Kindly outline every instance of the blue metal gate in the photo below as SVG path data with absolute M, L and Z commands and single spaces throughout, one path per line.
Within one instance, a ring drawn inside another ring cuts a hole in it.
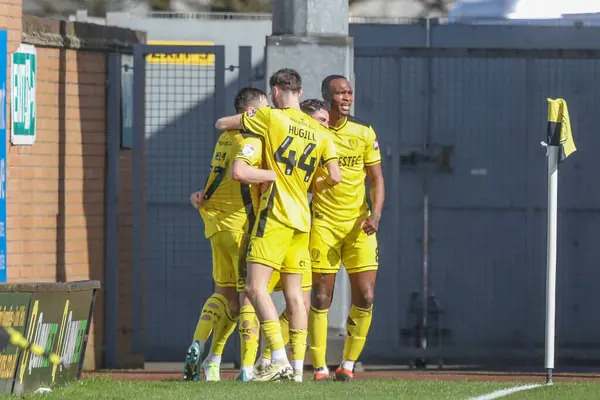
M 205 295 L 213 291 L 210 243 L 205 239 L 201 218 L 188 202 L 190 193 L 201 189 L 208 172 L 217 133 L 214 127 L 214 121 L 225 113 L 225 63 L 223 46 L 176 46 L 140 45 L 135 50 L 134 81 L 134 221 L 134 295 L 134 310 L 139 310 L 134 315 L 134 351 L 142 353 L 147 361 L 181 361 L 192 335 Z M 228 346 L 231 352 L 235 352 L 234 346 Z
M 426 356 L 477 362 L 531 360 L 543 356 L 545 279 L 546 160 L 540 142 L 545 136 L 547 112 L 546 98 L 564 97 L 569 103 L 572 124 L 579 150 L 562 168 L 559 210 L 558 289 L 557 306 L 557 356 L 576 360 L 597 359 L 599 320 L 591 317 L 600 298 L 594 283 L 600 278 L 597 267 L 600 255 L 595 249 L 600 193 L 595 184 L 596 167 L 593 149 L 600 145 L 600 138 L 595 132 L 600 121 L 598 92 L 584 89 L 594 85 L 600 72 L 600 53 L 596 50 L 558 50 L 465 48 L 458 45 L 454 48 L 359 47 L 355 51 L 357 116 L 372 123 L 378 133 L 383 153 L 388 194 L 379 236 L 381 260 L 373 325 L 364 355 L 365 362 L 380 360 L 397 361 Z

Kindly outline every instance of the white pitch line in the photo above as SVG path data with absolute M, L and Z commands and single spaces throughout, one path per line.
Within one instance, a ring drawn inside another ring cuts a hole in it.
M 496 391 L 480 396 L 469 399 L 470 400 L 490 400 L 499 398 L 504 397 L 517 392 L 528 390 L 544 386 L 540 384 L 532 384 L 530 385 L 517 386 L 510 388 L 504 389 Z

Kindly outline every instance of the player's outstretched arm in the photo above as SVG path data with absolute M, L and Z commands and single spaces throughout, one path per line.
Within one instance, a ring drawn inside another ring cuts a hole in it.
M 369 235 L 376 233 L 378 230 L 378 226 L 382 211 L 385 199 L 385 188 L 384 179 L 382 171 L 381 163 L 377 163 L 377 164 L 365 167 L 371 186 L 370 195 L 372 206 L 371 215 L 362 223 L 362 230 Z
M 248 164 L 242 160 L 235 160 L 232 165 L 231 171 L 231 175 L 234 180 L 247 184 L 256 184 L 274 182 L 276 179 L 276 172 L 272 170 L 266 170 L 253 167 Z
M 223 117 L 217 120 L 215 124 L 216 129 L 223 131 L 242 129 L 242 114 L 239 114 L 231 116 Z

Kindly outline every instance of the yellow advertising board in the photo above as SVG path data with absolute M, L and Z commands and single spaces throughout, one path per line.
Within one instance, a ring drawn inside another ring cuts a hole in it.
M 214 65 L 215 59 L 214 54 L 195 54 L 181 53 L 167 54 L 156 53 L 152 54 L 148 54 L 146 58 L 146 63 L 157 64 L 168 64 L 191 65 L 211 66 Z M 214 42 L 200 41 L 148 41 L 149 45 L 185 46 L 214 46 Z

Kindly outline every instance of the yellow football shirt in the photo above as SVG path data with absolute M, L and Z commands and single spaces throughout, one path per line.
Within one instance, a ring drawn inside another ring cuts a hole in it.
M 254 133 L 264 138 L 263 161 L 265 168 L 276 171 L 277 176 L 276 181 L 261 197 L 259 209 L 259 223 L 256 234 L 260 237 L 264 232 L 268 217 L 275 218 L 284 225 L 305 232 L 310 231 L 310 213 L 307 192 L 317 168 L 337 158 L 336 151 L 329 134 L 319 123 L 298 109 L 292 108 L 277 109 L 265 107 L 257 110 L 248 111 L 242 115 L 242 123 L 244 130 Z M 243 155 L 237 158 L 244 159 Z
M 314 217 L 328 221 L 335 222 L 352 220 L 366 215 L 368 208 L 365 179 L 367 166 L 375 165 L 381 162 L 381 156 L 377 139 L 375 132 L 370 125 L 354 117 L 348 116 L 339 127 L 330 127 L 338 157 L 343 180 L 339 184 L 323 193 L 313 193 L 312 208 Z M 320 169 L 317 176 L 326 175 L 326 171 Z
M 231 166 L 238 153 L 246 154 L 246 162 L 255 167 L 261 166 L 262 140 L 251 134 L 233 130 L 221 134 L 215 147 L 211 164 L 211 170 L 205 185 L 203 195 L 203 203 L 200 212 L 205 224 L 205 234 L 208 239 L 217 232 L 224 231 L 249 232 L 254 223 L 260 196 L 258 185 L 243 184 L 231 178 Z

